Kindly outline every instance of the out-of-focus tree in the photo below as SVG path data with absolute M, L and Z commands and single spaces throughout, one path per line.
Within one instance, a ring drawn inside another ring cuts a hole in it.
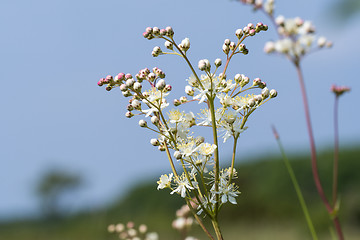
M 58 218 L 64 215 L 60 203 L 62 197 L 70 192 L 72 192 L 79 188 L 82 184 L 82 178 L 75 174 L 69 173 L 63 170 L 51 170 L 46 173 L 43 176 L 39 181 L 36 189 L 36 193 L 40 199 L 41 203 L 41 208 L 46 218 Z

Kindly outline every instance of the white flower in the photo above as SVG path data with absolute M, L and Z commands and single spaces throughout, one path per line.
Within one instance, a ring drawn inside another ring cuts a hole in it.
M 275 43 L 271 41 L 268 42 L 267 41 L 264 47 L 264 51 L 267 53 L 271 53 L 275 51 Z
M 221 197 L 221 201 L 222 203 L 226 203 L 228 201 L 232 203 L 233 204 L 237 204 L 235 197 L 237 197 L 239 192 L 236 189 L 234 183 L 227 186 L 220 186 L 220 191 L 222 195 Z
M 212 155 L 217 147 L 215 144 L 206 143 L 202 143 L 196 148 L 196 152 L 197 151 L 202 155 L 207 156 Z
M 289 38 L 283 38 L 285 39 L 278 40 L 275 44 L 275 50 L 280 53 L 287 53 L 292 49 L 293 43 L 291 39 Z
M 184 155 L 182 156 L 186 156 L 186 157 L 191 155 L 196 149 L 196 145 L 195 141 L 190 141 L 186 143 L 182 143 L 178 145 L 178 147 L 179 151 Z
M 163 189 L 169 187 L 171 183 L 173 175 L 173 173 L 170 173 L 168 177 L 166 174 L 162 175 L 161 176 L 159 181 L 157 181 L 158 185 L 157 189 L 160 190 L 158 189 Z
M 199 120 L 203 120 L 196 125 L 200 126 L 211 126 L 212 121 L 211 118 L 211 113 L 209 109 L 205 109 L 200 111 L 202 112 L 198 115 L 200 115 Z M 217 123 L 221 117 L 220 109 L 217 109 L 216 113 L 215 111 L 215 120 Z
M 325 46 L 325 45 L 327 41 L 325 37 L 320 37 L 319 39 L 318 37 L 317 44 L 320 48 Z
M 222 107 L 227 107 L 233 104 L 233 100 L 229 95 L 225 94 L 220 94 L 216 96 L 220 99 L 220 103 L 224 106 Z
M 183 174 L 181 177 L 181 179 L 176 179 L 176 181 L 178 185 L 179 186 L 170 193 L 171 194 L 176 193 L 180 194 L 182 198 L 185 198 L 186 196 L 186 190 L 190 190 L 194 189 L 189 183 L 187 179 Z

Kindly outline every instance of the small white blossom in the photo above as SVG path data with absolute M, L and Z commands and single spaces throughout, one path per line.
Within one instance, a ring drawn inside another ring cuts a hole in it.
M 173 173 L 170 173 L 168 177 L 166 174 L 162 175 L 161 176 L 159 181 L 157 181 L 158 185 L 157 189 L 160 190 L 158 189 L 163 189 L 169 187 L 171 183 L 173 175 Z

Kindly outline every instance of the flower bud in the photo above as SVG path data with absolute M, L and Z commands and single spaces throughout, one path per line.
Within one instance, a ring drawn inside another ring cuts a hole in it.
M 165 151 L 166 149 L 164 145 L 159 145 L 158 148 L 159 151 Z
M 251 107 L 255 106 L 256 103 L 254 99 L 249 99 L 248 104 L 249 107 Z
M 234 78 L 234 79 L 236 83 L 240 83 L 242 79 L 242 75 L 240 74 L 236 74 Z
M 166 29 L 161 29 L 160 31 L 160 35 L 163 36 L 165 36 L 167 33 Z
M 230 47 L 228 45 L 224 44 L 223 45 L 222 49 L 225 54 L 228 54 L 230 50 Z
M 220 67 L 222 64 L 222 60 L 219 58 L 217 58 L 214 63 L 216 67 Z
M 271 89 L 273 90 L 270 90 L 270 98 L 275 98 L 277 95 L 277 91 L 275 89 Z
M 253 24 L 254 23 L 249 23 L 247 26 L 249 29 L 250 30 L 255 28 Z
M 273 42 L 266 42 L 265 47 L 264 45 L 264 49 L 265 53 L 271 53 L 275 51 L 275 43 Z
M 243 30 L 241 29 L 237 29 L 235 33 L 235 34 L 238 38 L 239 40 L 243 35 Z
M 184 38 L 179 46 L 181 50 L 186 52 L 190 47 L 190 43 L 189 38 L 185 38 L 185 40 Z
M 134 116 L 134 114 L 130 111 L 129 111 L 125 113 L 125 116 L 128 118 L 130 118 Z
M 98 86 L 102 86 L 104 84 L 105 78 L 101 78 L 98 82 L 98 84 L 97 82 Z
M 230 39 L 225 39 L 224 41 L 224 45 L 229 46 L 231 42 Z
M 175 151 L 174 153 L 174 157 L 179 160 L 180 159 L 182 158 L 182 155 L 180 151 Z
M 259 102 L 263 100 L 262 95 L 255 95 L 254 98 L 255 101 L 258 102 Z
M 168 84 L 167 84 L 164 89 L 164 92 L 168 92 L 172 90 L 172 86 Z
M 194 91 L 192 87 L 188 85 L 185 87 L 185 93 L 190 96 L 193 96 L 194 95 Z
M 127 105 L 127 110 L 129 111 L 133 111 L 134 109 L 134 107 L 130 104 Z
M 142 87 L 141 83 L 137 82 L 135 82 L 133 86 L 134 90 L 136 91 L 140 91 Z
M 153 73 L 149 73 L 148 76 L 148 80 L 152 82 L 154 81 L 156 77 L 155 73 L 151 72 Z
M 131 102 L 131 106 L 136 109 L 141 109 L 141 102 L 139 100 L 135 99 Z
M 150 27 L 147 27 L 145 31 L 147 33 L 152 34 L 152 30 L 154 30 Z
M 152 116 L 151 118 L 151 122 L 155 125 L 157 125 L 159 122 L 159 118 L 156 116 Z
M 186 97 L 185 96 L 181 96 L 183 97 L 179 97 L 181 98 L 179 99 L 181 103 L 186 103 L 188 101 Z
M 164 44 L 167 49 L 173 50 L 173 43 L 169 41 L 166 41 Z
M 259 88 L 261 88 L 262 89 L 266 87 L 266 83 L 262 81 L 258 84 Z
M 230 50 L 234 50 L 236 46 L 235 42 L 231 42 L 229 46 Z
M 319 46 L 321 48 L 325 46 L 326 42 L 326 38 L 324 37 L 320 37 L 317 41 L 318 48 Z
M 166 27 L 165 31 L 166 29 L 166 34 L 168 37 L 172 37 L 174 35 L 174 31 L 173 31 L 172 27 L 168 26 L 169 27 Z
M 110 84 L 108 83 L 111 83 L 113 81 L 113 77 L 110 75 L 109 75 L 105 78 L 104 83 Z
M 259 78 L 255 78 L 253 81 L 253 86 L 257 86 L 261 83 L 261 79 Z
M 204 59 L 205 64 L 206 66 L 206 70 L 209 71 L 210 71 L 211 67 L 211 65 L 208 59 Z
M 240 84 L 242 88 L 243 87 L 249 83 L 250 79 L 247 77 L 243 75 L 242 76 L 242 80 Z
M 285 20 L 284 16 L 280 15 L 277 17 L 276 17 L 275 21 L 277 25 L 281 25 L 279 26 L 284 25 Z
M 160 141 L 159 143 L 158 139 L 154 139 L 156 138 L 152 139 L 151 138 L 150 143 L 154 146 L 159 146 L 160 145 Z
M 145 120 L 141 119 L 139 122 L 139 126 L 142 127 L 147 127 L 147 122 Z
M 174 106 L 178 106 L 182 104 L 180 100 L 176 99 L 174 99 L 173 102 Z
M 128 72 L 125 76 L 125 80 L 133 78 L 131 74 L 129 73 Z
M 254 36 L 256 34 L 256 30 L 255 29 L 251 29 L 250 31 L 249 29 L 249 34 L 250 36 Z
M 198 66 L 199 70 L 204 71 L 206 68 L 206 64 L 204 60 L 201 60 L 198 62 Z
M 270 93 L 269 89 L 265 87 L 262 91 L 261 94 L 263 98 L 264 99 L 268 98 Z
M 165 88 L 166 84 L 164 79 L 160 79 L 156 84 L 156 88 L 161 91 L 162 90 Z
M 108 86 L 107 85 L 105 89 L 107 90 L 105 91 L 108 91 L 112 90 L 112 87 L 109 85 Z
M 157 27 L 153 27 L 152 34 L 156 36 L 160 35 L 160 29 Z
M 136 81 L 132 78 L 129 79 L 125 81 L 127 82 L 125 83 L 128 88 L 129 86 L 129 88 L 133 86 L 135 82 Z
M 128 90 L 124 91 L 122 93 L 124 97 L 128 97 L 132 96 L 131 92 Z
M 159 46 L 155 46 L 153 49 L 154 52 L 158 54 L 161 54 L 162 52 L 161 48 Z

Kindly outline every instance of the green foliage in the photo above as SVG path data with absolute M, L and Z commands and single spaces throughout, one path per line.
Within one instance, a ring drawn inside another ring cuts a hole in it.
M 278 240 L 287 239 L 310 239 L 305 220 L 289 177 L 281 158 L 277 156 L 268 156 L 264 158 L 254 159 L 244 163 L 237 167 L 239 174 L 237 181 L 242 193 L 238 198 L 238 205 L 232 206 L 228 205 L 223 208 L 219 217 L 224 230 L 226 239 L 239 239 L 236 234 L 241 233 L 243 239 L 274 239 Z M 159 232 L 161 239 L 179 239 L 176 231 L 171 229 L 171 222 L 175 217 L 175 211 L 183 205 L 182 199 L 177 196 L 170 195 L 168 190 L 156 190 L 156 179 L 152 179 L 135 187 L 111 206 L 101 210 L 91 211 L 61 219 L 55 222 L 39 220 L 17 222 L 0 224 L 0 239 L 55 240 L 69 239 L 70 240 L 85 239 L 90 240 L 117 239 L 106 231 L 107 226 L 112 223 L 133 221 L 137 224 L 145 223 L 149 226 L 149 230 Z M 340 217 L 345 227 L 346 239 L 358 239 L 360 226 L 360 176 L 358 172 L 360 168 L 360 147 L 354 147 L 340 152 L 339 185 L 339 191 L 341 200 Z M 310 156 L 303 154 L 292 154 L 288 155 L 298 179 L 315 225 L 320 234 L 320 239 L 329 239 L 328 230 L 331 224 L 325 209 L 317 193 L 313 182 L 310 165 Z M 326 151 L 319 154 L 319 168 L 321 179 L 327 195 L 331 196 L 331 187 L 332 161 L 333 155 L 331 151 Z M 200 229 L 196 234 L 201 240 L 203 235 Z

